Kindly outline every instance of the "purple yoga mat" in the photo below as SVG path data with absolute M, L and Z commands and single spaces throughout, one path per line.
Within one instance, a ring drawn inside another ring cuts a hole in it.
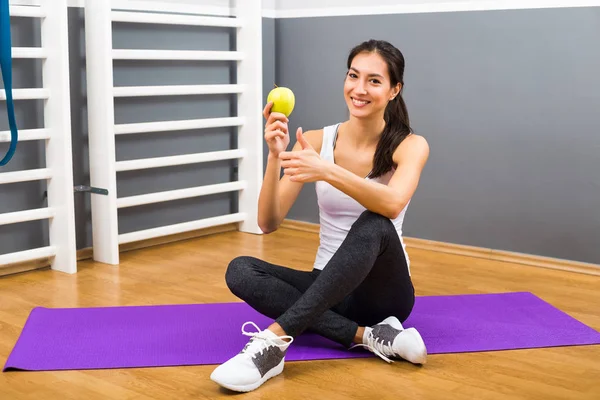
M 194 365 L 222 363 L 240 351 L 249 338 L 241 334 L 241 325 L 247 321 L 253 321 L 262 329 L 267 327 L 271 320 L 259 314 L 243 302 L 214 304 L 144 306 L 58 309 L 38 308 L 33 309 L 14 348 L 5 365 L 4 370 L 65 370 Z M 450 296 L 436 296 L 418 297 L 412 316 L 404 323 L 405 327 L 415 326 L 421 333 L 430 354 L 487 351 L 558 346 L 600 344 L 600 333 L 578 321 L 530 293 L 500 293 Z M 307 333 L 297 338 L 288 351 L 287 361 L 370 357 L 375 355 L 361 348 L 347 350 L 340 345 L 311 333 Z

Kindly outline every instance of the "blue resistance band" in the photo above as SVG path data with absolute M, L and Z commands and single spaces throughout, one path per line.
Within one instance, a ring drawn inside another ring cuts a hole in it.
M 0 0 L 0 64 L 6 95 L 6 104 L 11 134 L 11 141 L 9 149 L 5 157 L 0 162 L 0 166 L 6 165 L 10 161 L 16 150 L 18 139 L 18 135 L 14 112 L 14 105 L 12 93 L 12 61 L 10 21 L 9 4 L 9 0 Z

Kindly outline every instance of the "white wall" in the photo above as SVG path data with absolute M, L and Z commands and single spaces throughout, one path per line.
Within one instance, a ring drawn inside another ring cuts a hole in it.
M 438 12 L 508 9 L 571 7 L 600 6 L 600 0 L 372 0 L 367 2 L 361 0 L 275 0 L 276 17 L 285 18 L 318 16 L 335 15 L 377 14 L 394 13 Z
M 600 0 L 371 0 L 367 2 L 363 0 L 262 0 L 263 16 L 273 18 L 292 18 L 322 16 L 376 14 L 444 12 L 462 11 L 509 9 L 572 7 L 600 6 Z M 115 5 L 125 4 L 130 5 L 138 5 L 145 9 L 153 8 L 157 11 L 171 10 L 177 12 L 209 12 L 217 15 L 224 14 L 229 14 L 230 6 L 234 4 L 234 0 L 112 0 Z M 10 4 L 39 4 L 41 0 L 10 0 Z M 81 7 L 85 4 L 85 0 L 68 0 L 69 6 Z
M 224 14 L 228 14 L 231 6 L 235 2 L 232 0 L 111 0 L 115 6 L 123 5 L 132 6 L 138 6 L 142 9 L 153 9 L 157 11 L 191 12 L 203 10 L 208 10 L 213 12 L 218 15 Z M 262 8 L 264 16 L 270 17 L 274 17 L 276 4 L 276 0 L 262 0 Z M 38 5 L 44 0 L 9 0 L 10 5 Z M 69 7 L 83 7 L 86 0 L 66 0 Z

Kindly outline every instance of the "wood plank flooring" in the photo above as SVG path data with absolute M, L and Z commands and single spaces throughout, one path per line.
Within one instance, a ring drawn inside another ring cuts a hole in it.
M 224 271 L 229 260 L 238 255 L 251 255 L 299 269 L 310 269 L 318 243 L 317 234 L 286 229 L 282 229 L 270 235 L 260 236 L 231 232 L 123 253 L 121 266 L 116 267 L 85 261 L 80 263 L 80 272 L 74 276 L 47 270 L 36 271 L 0 278 L 0 359 L 3 366 L 17 339 L 31 309 L 36 306 L 69 307 L 199 303 L 240 301 L 227 290 L 224 280 Z M 530 400 L 577 399 L 600 399 L 600 345 L 464 354 L 430 355 L 425 366 L 419 367 L 403 362 L 388 364 L 378 358 L 303 362 L 288 362 L 283 374 L 271 380 L 256 391 L 241 396 L 248 399 L 488 399 L 526 399 Z M 600 277 L 538 268 L 409 248 L 417 295 L 480 293 L 508 291 L 530 291 L 595 329 L 600 330 Z M 46 399 L 208 399 L 229 398 L 236 395 L 221 389 L 208 378 L 215 366 L 192 366 L 156 368 L 45 372 L 9 372 L 0 374 L 0 399 Z

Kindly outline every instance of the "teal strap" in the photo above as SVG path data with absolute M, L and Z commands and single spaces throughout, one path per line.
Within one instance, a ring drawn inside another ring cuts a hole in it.
M 5 157 L 0 162 L 0 166 L 6 165 L 10 161 L 16 150 L 18 139 L 18 135 L 14 112 L 14 105 L 12 93 L 12 51 L 10 24 L 9 0 L 0 0 L 0 66 L 6 94 L 6 104 L 11 134 L 11 141 L 9 149 Z

